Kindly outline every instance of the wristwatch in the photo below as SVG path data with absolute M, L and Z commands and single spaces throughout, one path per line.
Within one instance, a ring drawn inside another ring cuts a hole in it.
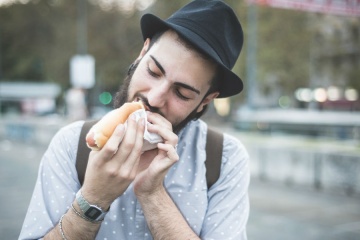
M 103 220 L 108 211 L 106 211 L 102 210 L 100 206 L 90 204 L 82 195 L 81 192 L 81 190 L 79 190 L 76 195 L 76 200 L 81 210 L 84 215 L 84 217 L 91 221 L 97 221 L 95 222 L 101 221 Z

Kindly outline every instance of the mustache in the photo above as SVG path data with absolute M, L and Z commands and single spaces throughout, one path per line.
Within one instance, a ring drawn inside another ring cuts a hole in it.
M 140 93 L 136 93 L 138 94 L 135 94 L 135 99 L 140 99 L 148 110 L 149 109 L 150 113 L 151 112 L 157 113 L 164 117 L 166 116 L 159 110 L 159 108 L 151 106 L 148 100 L 145 96 Z

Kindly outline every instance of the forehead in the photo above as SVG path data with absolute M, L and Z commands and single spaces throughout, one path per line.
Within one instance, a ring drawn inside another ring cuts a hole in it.
M 201 51 L 195 46 L 193 45 L 185 39 L 181 37 L 175 32 L 173 33 L 177 36 L 176 39 L 178 42 L 190 51 L 191 51 L 195 54 L 196 54 L 200 57 L 212 64 L 216 65 L 216 63 L 207 55 Z M 170 30 L 170 31 L 174 32 L 171 30 Z
M 155 57 L 165 70 L 169 77 L 174 78 L 173 80 L 190 83 L 189 81 L 197 85 L 204 85 L 208 87 L 215 74 L 216 68 L 216 64 L 205 55 L 199 52 L 192 46 L 181 38 L 173 31 L 167 31 L 152 45 L 147 54 Z

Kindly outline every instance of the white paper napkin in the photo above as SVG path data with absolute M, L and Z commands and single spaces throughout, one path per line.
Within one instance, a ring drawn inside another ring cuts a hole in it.
M 144 136 L 144 140 L 143 144 L 142 151 L 147 151 L 153 149 L 157 147 L 157 143 L 163 142 L 163 141 L 162 137 L 155 133 L 152 133 L 148 132 L 147 127 L 147 123 L 145 126 Z M 147 122 L 147 115 L 145 110 L 143 108 L 132 113 L 135 117 L 135 118 L 137 122 L 140 118 L 144 118 L 146 123 Z M 125 127 L 127 126 L 127 122 L 126 120 Z

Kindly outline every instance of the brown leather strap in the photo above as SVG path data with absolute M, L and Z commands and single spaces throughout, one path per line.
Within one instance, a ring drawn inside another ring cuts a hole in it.
M 206 176 L 208 189 L 217 181 L 220 175 L 221 168 L 221 164 L 223 148 L 223 134 L 218 132 L 214 129 L 208 128 L 207 134 L 206 153 L 206 159 L 205 163 L 206 167 Z
M 205 163 L 206 167 L 206 176 L 208 189 L 217 181 L 220 175 L 222 155 L 223 145 L 223 134 L 216 131 L 208 127 L 206 147 L 206 159 Z M 89 154 L 91 150 L 87 147 L 85 139 L 86 135 L 90 129 L 98 120 L 93 121 L 86 121 L 83 126 L 81 130 L 79 141 L 78 150 L 76 158 L 76 167 L 79 181 L 81 185 L 83 184 L 87 165 L 88 161 Z
M 86 144 L 85 138 L 87 134 L 90 129 L 98 120 L 93 120 L 95 121 L 86 121 L 83 126 L 81 130 L 78 145 L 78 149 L 76 159 L 76 169 L 78 174 L 78 178 L 81 185 L 83 185 L 85 174 L 89 156 L 91 150 Z

